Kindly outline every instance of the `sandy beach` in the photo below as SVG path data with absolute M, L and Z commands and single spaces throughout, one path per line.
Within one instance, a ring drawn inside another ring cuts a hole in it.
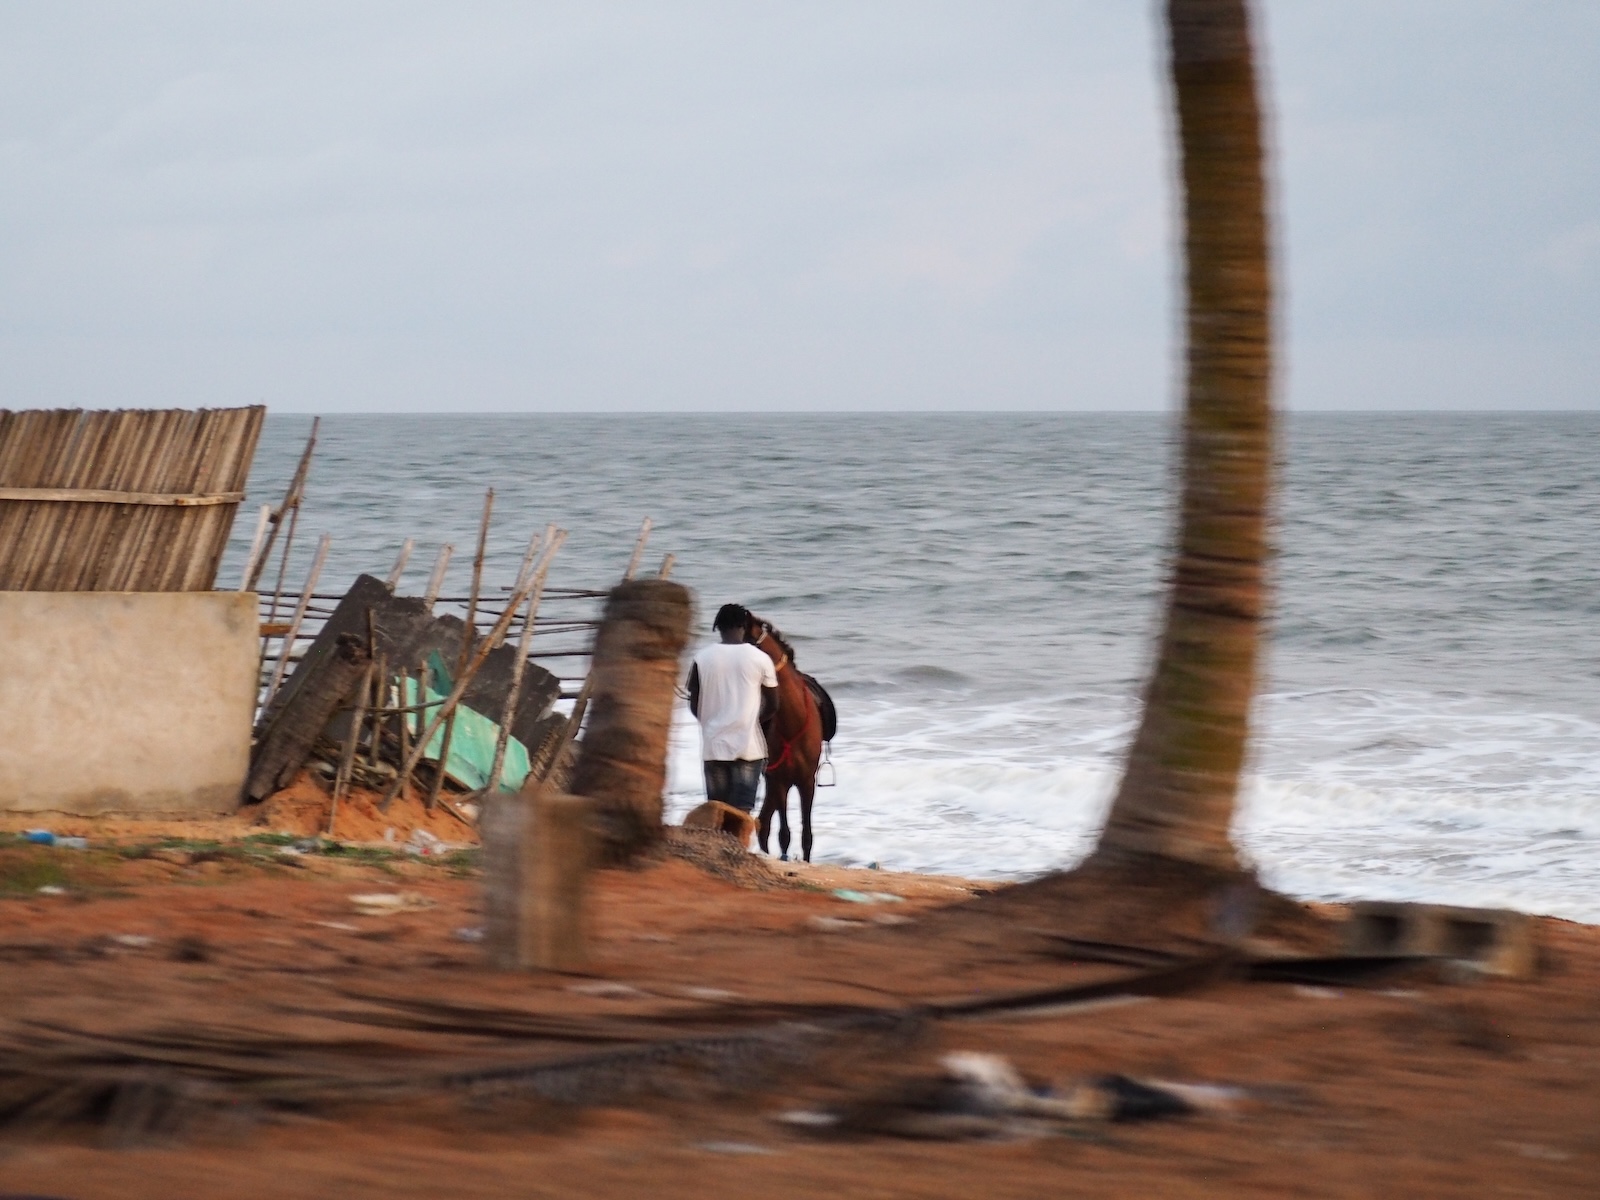
M 638 867 L 595 876 L 595 962 L 582 976 L 488 971 L 473 940 L 481 923 L 480 884 L 469 853 L 419 856 L 373 848 L 297 854 L 291 836 L 233 827 L 178 838 L 84 824 L 97 840 L 84 851 L 9 842 L 0 848 L 0 994 L 13 1089 L 18 1063 L 97 1062 L 115 1074 L 134 1057 L 164 1077 L 207 1076 L 164 1129 L 137 1131 L 104 1112 L 13 1124 L 0 1151 L 5 1190 L 73 1198 L 566 1195 L 983 1196 L 1090 1195 L 1590 1195 L 1600 1160 L 1600 1029 L 1592 1001 L 1600 976 L 1600 933 L 1588 926 L 1541 920 L 1542 967 L 1534 980 L 1445 981 L 1435 970 L 1361 989 L 1218 980 L 1171 995 L 1026 1017 L 923 1020 L 806 1041 L 775 1057 L 723 1062 L 716 1054 L 664 1076 L 646 1069 L 636 1090 L 582 1084 L 565 1101 L 512 1079 L 485 1086 L 484 1071 L 597 1054 L 620 1027 L 738 1032 L 803 1012 L 860 1014 L 1114 978 L 1128 968 L 1067 960 L 1050 950 L 1054 936 L 1138 920 L 1113 897 L 1062 896 L 941 877 L 772 863 L 691 845 Z M 1108 1072 L 1241 1088 L 1230 1109 L 1147 1123 L 1089 1122 L 1061 1131 L 948 1141 L 874 1135 L 822 1138 L 777 1118 L 847 1104 L 933 1070 L 951 1050 L 1000 1054 L 1041 1086 Z M 282 1104 L 215 1100 L 269 1085 L 320 1078 L 428 1078 L 432 1084 Z M 361 906 L 373 894 L 400 897 L 387 911 Z

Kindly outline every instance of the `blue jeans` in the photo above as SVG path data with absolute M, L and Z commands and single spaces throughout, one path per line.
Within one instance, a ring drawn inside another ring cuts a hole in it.
M 762 776 L 765 760 L 704 760 L 704 775 L 708 799 L 722 802 L 747 813 L 752 812 L 756 800 L 758 784 Z

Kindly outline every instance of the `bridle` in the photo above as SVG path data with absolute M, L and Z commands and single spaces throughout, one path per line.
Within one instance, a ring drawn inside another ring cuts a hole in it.
M 775 672 L 780 671 L 790 664 L 788 653 L 780 650 L 780 656 L 775 662 Z M 759 646 L 766 640 L 770 631 L 770 626 L 764 621 L 761 626 L 761 633 L 751 645 Z

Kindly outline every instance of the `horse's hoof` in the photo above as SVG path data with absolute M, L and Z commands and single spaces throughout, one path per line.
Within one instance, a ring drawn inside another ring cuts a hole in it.
M 787 853 L 782 853 L 780 857 L 779 861 L 785 862 L 789 861 L 789 857 Z

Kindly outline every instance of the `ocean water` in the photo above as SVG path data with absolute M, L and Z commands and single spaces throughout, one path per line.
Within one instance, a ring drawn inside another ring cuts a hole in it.
M 385 574 L 405 536 L 419 543 L 403 590 L 420 590 L 438 543 L 457 547 L 449 591 L 464 592 L 484 487 L 497 489 L 488 579 L 509 583 L 529 533 L 551 520 L 572 531 L 550 583 L 598 588 L 620 576 L 642 516 L 655 520 L 647 565 L 675 553 L 675 577 L 696 590 L 703 628 L 720 602 L 739 600 L 786 631 L 802 667 L 827 683 L 841 710 L 833 779 L 815 802 L 818 860 L 1015 879 L 1072 863 L 1088 851 L 1114 787 L 1158 623 L 1172 517 L 1173 417 L 1162 415 L 742 415 L 325 417 L 289 579 L 301 579 L 317 532 L 333 536 L 321 591 L 342 589 L 359 570 Z M 1282 439 L 1275 622 L 1236 840 L 1272 885 L 1302 897 L 1421 899 L 1517 907 L 1596 923 L 1600 910 L 1600 414 L 1314 415 L 1288 417 Z M 281 495 L 310 418 L 271 417 L 251 482 L 252 505 Z M 701 798 L 695 727 L 684 712 L 675 733 L 668 802 L 676 815 Z M 253 523 L 242 516 L 222 579 L 233 583 Z M 545 650 L 581 648 L 571 633 L 545 641 Z M 564 656 L 548 664 L 575 674 L 582 660 Z

